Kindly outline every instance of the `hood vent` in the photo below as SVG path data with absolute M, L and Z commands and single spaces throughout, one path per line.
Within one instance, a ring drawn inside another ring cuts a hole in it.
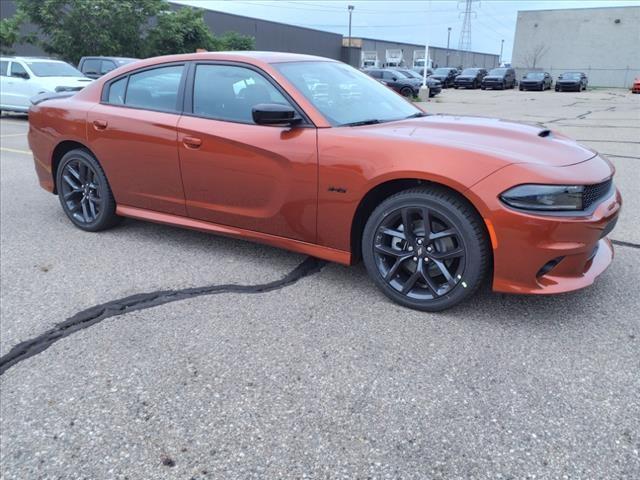
M 543 129 L 545 130 L 541 130 L 538 134 L 539 137 L 545 138 L 550 136 L 551 134 L 551 130 L 547 129 Z

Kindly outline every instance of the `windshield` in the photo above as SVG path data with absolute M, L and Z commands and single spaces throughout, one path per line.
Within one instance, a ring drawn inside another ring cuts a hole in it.
M 479 69 L 471 68 L 467 68 L 469 69 L 465 69 L 462 71 L 462 75 L 469 76 L 474 76 L 478 74 Z
M 488 74 L 494 76 L 502 76 L 506 73 L 506 69 L 504 68 L 497 68 L 490 70 Z
M 568 79 L 577 80 L 581 78 L 581 74 L 577 72 L 567 72 L 562 74 L 562 78 L 564 79 Z
M 397 120 L 422 113 L 421 111 L 378 81 L 343 63 L 322 61 L 312 62 L 290 62 L 273 64 L 284 77 L 295 86 L 332 125 L 337 126 L 362 122 L 374 123 Z
M 544 73 L 542 72 L 530 72 L 526 74 L 524 78 L 529 79 L 539 80 L 544 78 Z
M 68 77 L 85 77 L 82 73 L 75 68 L 68 64 L 63 62 L 47 62 L 40 61 L 36 62 L 26 62 L 33 74 L 39 77 L 70 76 Z
M 447 75 L 451 69 L 447 68 L 439 68 L 434 71 L 433 75 Z
M 411 70 L 400 70 L 401 74 L 402 73 L 409 78 L 423 79 L 423 76 L 416 72 Z

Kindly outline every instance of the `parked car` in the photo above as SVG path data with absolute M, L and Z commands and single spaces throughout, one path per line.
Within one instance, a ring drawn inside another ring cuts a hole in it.
M 138 59 L 134 58 L 120 57 L 86 56 L 81 58 L 77 68 L 85 75 L 90 78 L 95 79 L 111 71 L 120 66 L 137 61 Z
M 508 68 L 500 67 L 490 70 L 488 73 L 483 79 L 481 83 L 481 89 L 499 89 L 514 88 L 517 82 L 514 68 Z
M 413 71 L 415 71 L 417 73 L 422 77 L 424 74 L 424 68 L 414 68 Z M 427 77 L 428 77 L 434 74 L 432 68 L 427 68 Z
M 439 81 L 432 78 L 426 77 L 426 83 L 429 89 L 429 97 L 433 97 L 438 94 L 442 91 L 442 85 Z M 418 84 L 418 89 L 422 86 L 423 80 L 423 76 L 413 70 L 405 69 L 396 69 L 396 71 L 405 76 L 414 80 Z
M 632 85 L 631 90 L 632 93 L 640 93 L 640 77 L 636 77 Z
M 586 90 L 588 82 L 588 79 L 585 73 L 581 72 L 565 72 L 558 76 L 556 83 L 555 91 L 579 91 Z
M 454 86 L 454 82 L 456 77 L 459 73 L 458 69 L 449 67 L 442 67 L 436 69 L 430 77 L 441 82 L 443 88 L 446 88 Z
M 525 74 L 520 82 L 519 87 L 519 91 L 528 90 L 537 90 L 542 91 L 547 89 L 551 89 L 553 81 L 551 75 L 547 72 L 539 72 L 529 72 Z
M 27 112 L 30 105 L 30 97 L 46 92 L 77 91 L 82 89 L 92 81 L 72 66 L 62 61 L 45 58 L 19 57 L 0 57 L 0 111 Z
M 540 294 L 570 291 L 591 285 L 613 260 L 613 248 L 606 236 L 615 226 L 622 198 L 611 180 L 615 169 L 606 159 L 566 137 L 551 135 L 543 126 L 474 117 L 429 115 L 370 77 L 341 62 L 318 57 L 274 52 L 210 52 L 149 58 L 109 73 L 73 96 L 45 93 L 32 104 L 28 137 L 40 186 L 56 194 L 69 221 L 81 230 L 94 232 L 114 226 L 121 217 L 130 217 L 261 242 L 346 265 L 362 259 L 374 283 L 393 300 L 408 307 L 430 311 L 442 310 L 468 298 L 488 279 L 496 292 Z M 314 96 L 311 85 L 327 85 L 319 99 Z M 360 93 L 343 98 L 344 90 Z
M 403 74 L 394 69 L 366 69 L 364 72 L 373 78 L 383 81 L 385 85 L 396 91 L 406 97 L 418 96 L 420 85 L 414 79 Z
M 483 79 L 487 74 L 487 70 L 483 68 L 466 68 L 455 78 L 454 83 L 454 88 L 470 88 L 475 89 L 480 87 Z

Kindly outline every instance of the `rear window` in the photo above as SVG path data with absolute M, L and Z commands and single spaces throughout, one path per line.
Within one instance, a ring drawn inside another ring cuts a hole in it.
M 88 59 L 83 62 L 81 70 L 83 73 L 94 74 L 98 74 L 100 70 L 100 62 L 102 62 L 98 59 Z
M 166 111 L 175 111 L 177 108 L 177 100 L 180 82 L 183 70 L 183 65 L 173 66 L 161 67 L 133 74 L 129 78 L 125 99 L 125 105 L 148 109 Z
M 109 89 L 108 103 L 113 104 L 124 104 L 125 92 L 126 87 L 127 77 L 126 77 L 112 83 Z
M 0 61 L 0 75 L 3 76 L 7 76 L 8 70 L 8 61 Z

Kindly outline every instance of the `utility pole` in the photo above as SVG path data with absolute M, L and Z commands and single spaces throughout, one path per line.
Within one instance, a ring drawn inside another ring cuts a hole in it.
M 504 39 L 502 39 L 501 42 L 501 47 L 500 51 L 499 64 L 498 66 L 500 66 L 502 65 L 503 47 L 504 43 Z
M 448 27 L 447 46 L 446 62 L 446 66 L 449 67 L 450 47 L 450 38 L 452 27 Z
M 461 30 L 458 49 L 464 52 L 471 50 L 471 22 L 472 16 L 475 17 L 476 15 L 472 8 L 474 0 L 459 0 L 464 1 L 465 5 L 464 13 L 460 12 L 460 16 L 464 15 L 462 30 Z M 462 67 L 465 68 L 464 61 Z M 464 55 L 466 58 L 466 52 Z
M 351 57 L 352 29 L 352 13 L 354 9 L 354 5 L 348 5 L 349 18 L 348 37 L 348 62 L 350 66 L 351 64 Z
M 429 88 L 426 81 L 427 77 L 427 71 L 429 64 L 429 33 L 430 35 L 429 27 L 427 27 L 426 32 L 425 48 L 425 52 L 423 72 L 423 79 L 421 88 L 419 90 L 419 97 L 421 101 L 426 102 L 429 100 Z M 430 13 L 431 1 L 429 0 L 427 7 L 427 19 L 429 19 Z

